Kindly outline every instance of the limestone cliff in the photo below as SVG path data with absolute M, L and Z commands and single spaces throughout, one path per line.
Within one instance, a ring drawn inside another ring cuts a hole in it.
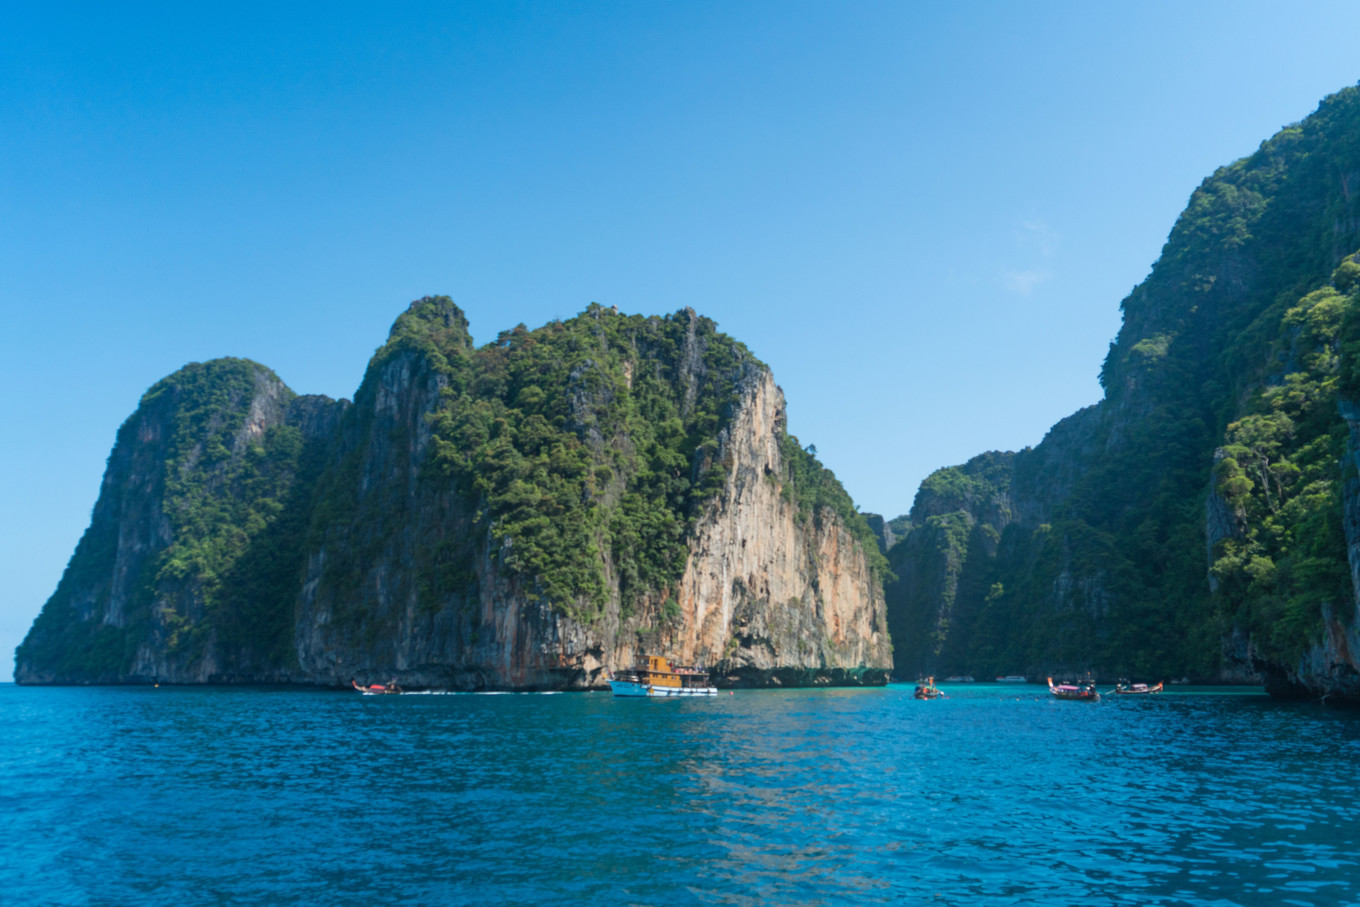
M 280 667 L 256 644 L 243 644 L 242 622 L 251 622 L 250 635 L 278 644 L 283 631 L 280 616 L 291 604 L 270 596 L 266 584 L 290 566 L 275 548 L 296 527 L 294 520 L 278 519 L 279 512 L 297 507 L 309 462 L 330 434 L 344 405 L 321 397 L 297 397 L 270 370 L 246 360 L 225 359 L 188 366 L 154 386 L 118 432 L 90 522 L 57 588 L 16 654 L 16 680 L 21 683 L 106 683 L 159 678 L 188 682 L 212 679 L 276 679 Z
M 882 560 L 867 525 L 831 475 L 787 433 L 783 398 L 768 369 L 690 310 L 650 320 L 593 307 L 576 319 L 531 332 L 519 327 L 474 350 L 461 312 L 444 298 L 414 302 L 374 358 L 352 404 L 296 397 L 263 367 L 233 359 L 189 368 L 153 389 L 119 435 L 90 530 L 17 656 L 16 679 L 23 683 L 118 682 L 287 682 L 331 685 L 396 677 L 405 685 L 456 689 L 556 689 L 600 687 L 606 675 L 647 651 L 708 665 L 724 685 L 882 683 L 891 660 L 882 587 Z
M 890 629 L 896 644 L 894 650 L 895 672 L 902 678 L 930 675 L 967 674 L 975 670 L 965 655 L 955 651 L 960 636 L 950 632 L 955 625 L 971 629 L 987 593 L 972 588 L 985 579 L 978 568 L 995 557 L 1002 534 L 1014 520 L 1014 505 L 1009 492 L 1016 454 L 992 452 L 978 456 L 962 466 L 934 472 L 920 487 L 907 521 L 911 527 L 889 552 L 890 564 L 895 577 L 886 590 L 891 602 Z
M 347 521 L 329 518 L 308 556 L 297 620 L 299 664 L 305 676 L 335 684 L 351 676 L 394 676 L 406 684 L 451 688 L 563 688 L 601 686 L 608 671 L 629 665 L 646 651 L 712 666 L 730 684 L 853 682 L 882 679 L 891 659 L 880 583 L 864 545 L 829 507 L 805 514 L 784 492 L 791 479 L 782 448 L 786 438 L 783 398 L 768 369 L 748 357 L 733 367 L 723 427 L 678 467 L 696 484 L 717 463 L 723 480 L 692 508 L 679 575 L 640 594 L 622 576 L 644 552 L 619 545 L 625 534 L 598 521 L 588 540 L 605 592 L 595 604 L 580 595 L 552 602 L 540 579 L 516 568 L 530 541 L 487 525 L 492 490 L 462 490 L 431 460 L 430 447 L 439 443 L 431 417 L 461 378 L 432 367 L 428 354 L 409 348 L 375 360 L 350 419 L 358 444 L 346 454 L 359 478 Z M 611 423 L 610 411 L 629 404 L 634 384 L 661 365 L 673 372 L 676 412 L 693 411 L 706 373 L 706 345 L 696 314 L 682 311 L 672 324 L 653 319 L 625 338 L 617 372 L 607 368 L 616 351 L 599 348 L 566 373 L 567 424 L 588 454 L 597 480 L 584 490 L 605 508 L 628 495 L 628 462 L 644 439 Z M 596 308 L 584 316 L 615 329 L 624 317 Z M 670 330 L 677 340 L 671 356 L 649 344 Z M 468 345 L 445 345 L 445 355 L 472 355 Z M 382 530 L 398 514 L 400 532 Z
M 1271 652 L 1263 651 L 1251 634 L 1237 627 L 1225 646 L 1232 662 L 1248 670 L 1259 671 L 1267 689 L 1278 696 L 1318 698 L 1360 703 L 1360 478 L 1360 406 L 1344 399 L 1339 408 L 1347 439 L 1342 471 L 1341 520 L 1344 529 L 1346 594 L 1321 603 L 1316 625 L 1290 658 L 1273 657 Z M 1210 510 L 1211 540 L 1216 533 L 1220 540 L 1244 536 L 1248 520 L 1246 514 L 1237 509 L 1235 522 L 1226 524 Z M 1210 499 L 1221 503 L 1221 495 L 1213 494 Z
M 871 571 L 864 537 L 852 534 L 844 520 L 826 507 L 808 515 L 783 492 L 790 466 L 784 462 L 785 414 L 783 396 L 768 370 L 760 369 L 745 382 L 733 420 L 723 432 L 717 457 L 730 465 L 725 486 L 700 519 L 679 589 L 679 620 L 658 626 L 662 649 L 678 649 L 686 660 L 712 663 L 731 682 L 758 683 L 768 679 L 786 683 L 837 682 L 859 678 L 867 667 L 881 677 L 890 664 L 891 653 L 880 581 Z M 626 628 L 616 644 L 616 662 L 640 653 L 650 634 L 641 624 Z
M 1262 679 L 1275 694 L 1352 696 L 1351 616 L 1356 587 L 1348 578 L 1342 530 L 1341 424 L 1336 415 L 1337 380 L 1351 370 L 1345 326 L 1356 324 L 1351 288 L 1360 267 L 1346 264 L 1360 237 L 1360 89 L 1350 88 L 1324 100 L 1314 115 L 1281 131 L 1248 157 L 1220 169 L 1196 188 L 1150 273 L 1122 302 L 1123 324 L 1100 373 L 1105 398 L 1054 426 L 1041 445 L 1015 454 L 1003 482 L 1010 522 L 1000 526 L 987 499 L 961 501 L 932 528 L 913 514 L 911 531 L 888 553 L 899 581 L 887 590 L 897 651 L 918 671 L 1043 674 L 1092 671 L 1105 678 L 1192 679 L 1207 682 Z M 998 531 L 994 547 L 969 543 L 984 524 Z M 946 516 L 958 529 L 950 539 L 939 534 Z

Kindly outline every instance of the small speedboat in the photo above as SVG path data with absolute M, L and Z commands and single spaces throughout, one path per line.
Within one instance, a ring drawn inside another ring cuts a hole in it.
M 1086 701 L 1099 701 L 1100 697 L 1093 681 L 1076 684 L 1054 684 L 1052 678 L 1048 677 L 1048 683 L 1051 694 L 1056 698 L 1065 700 Z

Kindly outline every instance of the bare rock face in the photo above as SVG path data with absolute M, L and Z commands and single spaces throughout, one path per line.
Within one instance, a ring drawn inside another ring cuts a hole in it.
M 724 492 L 700 521 L 680 588 L 678 628 L 660 627 L 661 645 L 684 660 L 715 665 L 730 684 L 874 681 L 884 676 L 892 660 L 882 590 L 871 574 L 863 546 L 838 519 L 824 512 L 822 520 L 801 521 L 797 506 L 781 494 L 784 469 L 779 441 L 784 427 L 784 399 L 768 370 L 762 370 L 744 389 L 738 413 L 722 441 L 719 455 L 733 463 Z M 626 663 L 642 651 L 627 635 L 614 643 L 615 663 Z

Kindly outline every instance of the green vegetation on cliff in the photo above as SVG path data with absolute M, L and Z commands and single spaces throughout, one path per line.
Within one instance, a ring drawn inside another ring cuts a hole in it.
M 617 594 L 623 617 L 642 612 L 652 628 L 678 617 L 677 595 L 697 522 L 713 509 L 734 465 L 733 418 L 770 376 L 748 350 L 689 309 L 664 317 L 629 316 L 593 304 L 577 317 L 530 330 L 521 325 L 474 349 L 463 313 L 445 296 L 412 302 L 375 354 L 352 405 L 296 396 L 264 366 L 233 358 L 188 366 L 151 388 L 120 431 L 92 522 L 59 587 L 17 653 L 17 671 L 33 682 L 110 682 L 166 672 L 182 680 L 287 679 L 318 648 L 342 647 L 355 659 L 392 657 L 381 649 L 403 635 L 426 639 L 438 630 L 450 646 L 476 647 L 484 617 L 482 583 L 491 583 L 536 617 L 551 611 L 594 624 Z M 783 432 L 781 415 L 773 413 L 784 467 L 772 475 L 802 523 L 820 530 L 841 525 L 854 535 L 881 576 L 883 561 L 867 525 L 831 472 Z
M 1214 489 L 1231 524 L 1215 546 L 1211 573 L 1225 618 L 1250 633 L 1261 655 L 1279 663 L 1294 661 L 1321 628 L 1324 608 L 1347 614 L 1340 606 L 1351 598 L 1342 515 L 1342 462 L 1348 430 L 1338 411 L 1338 392 L 1343 366 L 1353 374 L 1356 348 L 1341 349 L 1342 322 L 1353 337 L 1360 318 L 1360 293 L 1352 277 L 1356 262 L 1348 258 L 1333 276 L 1333 284 L 1308 294 L 1279 318 L 1277 340 L 1267 361 L 1279 363 L 1284 373 L 1252 392 L 1239 418 L 1228 425 L 1214 473 Z
M 927 478 L 918 490 L 910 521 L 900 520 L 902 539 L 889 551 L 889 563 L 895 575 L 889 584 L 889 622 L 899 674 L 904 677 L 922 673 L 1010 672 L 1003 667 L 1013 662 L 1009 649 L 1014 640 L 1006 634 L 1010 621 L 996 619 L 1002 588 L 989 570 L 979 570 L 980 565 L 992 566 L 1003 530 L 1011 520 L 1009 497 L 1013 454 L 992 452 L 980 455 L 962 466 L 940 469 Z
M 244 359 L 220 359 L 209 363 L 191 365 L 150 389 L 143 402 L 153 404 L 158 395 L 173 395 L 177 401 L 165 470 L 164 508 L 172 540 L 149 574 L 149 593 L 162 601 L 162 618 L 169 629 L 168 651 L 201 649 L 211 631 L 230 628 L 247 636 L 242 642 L 255 643 L 253 630 L 244 630 L 239 609 L 222 606 L 241 601 L 241 586 L 223 581 L 252 544 L 282 513 L 304 447 L 300 430 L 290 425 L 271 425 L 258 435 L 244 430 L 258 384 L 269 383 L 275 390 L 277 405 L 285 408 L 295 396 L 271 372 Z M 175 589 L 193 589 L 188 597 L 175 594 Z M 254 620 L 244 623 L 245 628 L 259 626 Z M 172 602 L 183 602 L 184 614 Z
M 480 349 L 472 348 L 461 312 L 444 296 L 417 301 L 397 322 L 388 343 L 376 354 L 356 399 L 356 413 L 371 413 L 370 399 L 391 369 L 429 369 L 440 393 L 424 421 L 430 433 L 431 481 L 440 476 L 462 497 L 473 523 L 438 556 L 452 578 L 465 582 L 484 553 L 503 572 L 519 578 L 525 594 L 588 623 L 602 611 L 616 580 L 625 614 L 649 598 L 659 606 L 670 599 L 687 562 L 690 533 L 706 505 L 724 485 L 732 462 L 723 440 L 743 387 L 765 369 L 742 344 L 718 332 L 713 322 L 687 310 L 663 317 L 628 315 L 593 304 L 578 316 L 530 331 L 521 324 Z M 834 477 L 794 440 L 784 442 L 788 474 L 780 479 L 808 516 L 819 521 L 825 507 L 839 516 L 878 558 L 868 527 Z M 317 506 L 325 526 L 354 511 L 356 480 L 330 481 Z M 426 579 L 427 595 L 448 594 L 457 583 L 433 574 Z M 364 445 L 360 441 L 351 455 L 353 472 Z
M 295 397 L 269 369 L 241 358 L 191 364 L 156 384 L 143 397 L 137 412 L 121 427 L 92 524 L 75 551 L 60 584 L 17 653 L 18 660 L 46 665 L 68 679 L 92 681 L 124 674 L 153 625 L 167 653 L 193 658 L 215 632 L 228 652 L 248 648 L 282 659 L 286 652 L 297 563 L 282 552 L 296 551 L 296 521 L 281 522 L 305 446 L 298 428 L 276 424 L 255 432 L 246 429 L 252 402 L 262 397 L 284 410 Z M 91 625 L 69 613 L 73 600 L 95 611 L 113 601 L 116 618 Z M 140 523 L 146 538 L 119 540 L 120 519 Z M 279 539 L 286 526 L 293 529 L 292 537 Z M 152 508 L 139 518 L 132 513 L 139 508 Z M 275 544 L 255 544 L 267 535 Z
M 501 566 L 527 579 L 541 598 L 585 619 L 603 607 L 607 596 L 606 569 L 618 577 L 625 608 L 649 592 L 663 592 L 679 578 L 688 552 L 685 538 L 704 502 L 723 485 L 727 467 L 717 459 L 720 432 L 732 416 L 740 382 L 760 366 L 744 346 L 717 332 L 712 322 L 687 311 L 663 318 L 621 315 L 594 304 L 579 317 L 531 332 L 520 326 L 469 357 L 466 372 L 451 384 L 433 418 L 436 461 L 481 510 Z
M 1354 371 L 1343 355 L 1356 266 L 1342 260 L 1360 244 L 1360 93 L 1353 87 L 1326 99 L 1312 116 L 1266 141 L 1254 154 L 1219 170 L 1194 191 L 1149 276 L 1121 303 L 1125 322 L 1100 372 L 1106 399 L 1055 428 L 1040 447 L 1016 454 L 1006 501 L 1014 510 L 993 550 L 952 541 L 893 552 L 898 576 L 922 577 L 940 569 L 931 559 L 959 560 L 954 597 L 900 583 L 889 590 L 890 612 L 905 610 L 896 620 L 936 626 L 947 613 L 946 643 L 899 668 L 948 672 L 1097 670 L 1110 675 L 1219 677 L 1224 669 L 1222 640 L 1234 627 L 1250 635 L 1261 670 L 1296 656 L 1315 635 L 1323 606 L 1341 601 L 1346 568 L 1341 538 L 1340 457 L 1346 429 L 1337 411 L 1338 389 Z M 1235 527 L 1213 555 L 1211 593 L 1205 507 L 1216 487 Z M 943 499 L 958 478 L 945 471 L 927 481 Z M 978 503 L 957 496 L 957 510 L 980 522 Z

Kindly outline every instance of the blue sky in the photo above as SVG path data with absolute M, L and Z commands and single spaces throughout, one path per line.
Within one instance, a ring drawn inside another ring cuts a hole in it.
M 9 390 L 0 462 L 0 677 L 86 526 L 115 431 L 150 384 L 190 361 L 241 355 L 271 366 L 295 391 L 349 397 L 395 316 L 415 297 L 446 293 L 466 310 L 478 343 L 520 322 L 534 327 L 597 302 L 647 314 L 694 306 L 770 364 L 789 401 L 790 428 L 837 473 L 863 510 L 902 514 L 927 473 L 984 451 L 1036 445 L 1052 422 L 1099 398 L 1098 366 L 1119 325 L 1118 303 L 1144 276 L 1198 181 L 1312 111 L 1323 96 L 1360 80 L 1360 5 L 1333 3 L 780 3 L 403 3 L 386 12 L 371 4 L 6 4 L 0 8 L 0 379 Z

